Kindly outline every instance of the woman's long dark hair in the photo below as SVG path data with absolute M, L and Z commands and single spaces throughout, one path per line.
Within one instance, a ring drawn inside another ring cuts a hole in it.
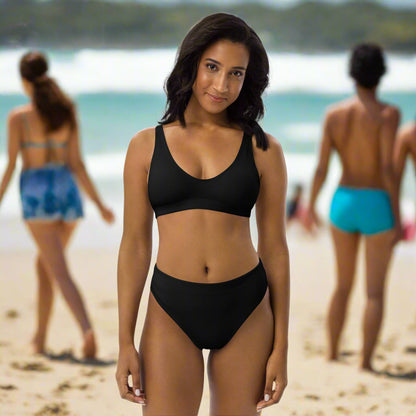
M 227 108 L 227 114 L 230 121 L 237 124 L 248 134 L 255 134 L 258 148 L 268 149 L 268 139 L 257 121 L 264 116 L 264 106 L 261 96 L 268 84 L 269 64 L 267 55 L 261 41 L 256 33 L 241 19 L 233 15 L 222 13 L 217 13 L 206 17 L 192 27 L 184 39 L 178 51 L 174 67 L 165 84 L 165 91 L 167 95 L 166 111 L 161 121 L 162 125 L 178 120 L 185 127 L 184 113 L 192 94 L 192 89 L 196 76 L 200 60 L 203 53 L 209 46 L 218 41 L 224 39 L 245 45 L 249 52 L 249 61 L 243 85 L 237 100 Z
M 59 87 L 55 81 L 47 75 L 48 67 L 48 63 L 45 56 L 41 53 L 36 51 L 25 53 L 21 58 L 19 66 L 21 77 L 33 84 L 34 91 L 33 98 L 34 104 L 45 124 L 47 133 L 58 129 L 69 122 L 70 127 L 74 129 L 75 123 L 75 112 L 73 103 Z

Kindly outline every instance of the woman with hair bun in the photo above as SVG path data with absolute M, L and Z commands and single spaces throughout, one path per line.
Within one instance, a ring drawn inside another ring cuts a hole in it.
M 263 115 L 262 93 L 268 84 L 268 58 L 259 37 L 244 21 L 233 15 L 219 13 L 206 17 L 191 28 L 180 46 L 174 67 L 166 82 L 167 108 L 160 125 L 137 132 L 131 141 L 126 158 L 124 174 L 125 202 L 123 235 L 120 248 L 118 271 L 119 339 L 120 350 L 116 377 L 122 398 L 144 405 L 143 415 L 197 415 L 203 390 L 204 374 L 203 348 L 209 350 L 208 371 L 211 399 L 210 415 L 256 416 L 264 408 L 279 402 L 287 383 L 288 316 L 289 312 L 289 260 L 285 229 L 286 170 L 281 146 L 273 137 L 265 133 L 257 122 Z M 138 351 L 134 341 L 137 314 L 151 259 L 153 213 L 156 217 L 159 231 L 159 248 L 152 278 L 146 318 Z M 254 249 L 250 234 L 250 213 L 255 204 L 259 247 Z
M 356 95 L 332 106 L 328 111 L 325 118 L 318 165 L 315 172 L 307 215 L 307 224 L 320 223 L 315 210 L 316 200 L 326 177 L 331 153 L 335 151 L 339 156 L 342 167 L 340 183 L 333 197 L 330 209 L 331 232 L 335 251 L 337 267 L 337 283 L 330 303 L 327 321 L 329 345 L 328 360 L 337 360 L 339 355 L 339 343 L 345 320 L 348 302 L 354 280 L 359 243 L 362 238 L 365 244 L 366 278 L 367 299 L 363 319 L 363 345 L 360 365 L 362 369 L 373 371 L 372 359 L 381 326 L 384 306 L 384 296 L 385 282 L 394 244 L 399 240 L 401 232 L 397 184 L 393 164 L 393 151 L 400 115 L 398 108 L 387 103 L 380 101 L 377 95 L 377 88 L 381 78 L 386 71 L 383 52 L 379 45 L 368 43 L 356 45 L 351 54 L 349 73 L 355 82 Z
M 71 276 L 66 260 L 65 249 L 83 213 L 82 202 L 75 177 L 87 194 L 97 206 L 103 219 L 110 224 L 115 220 L 111 210 L 103 204 L 88 174 L 81 156 L 78 127 L 74 105 L 48 74 L 48 64 L 46 58 L 42 53 L 34 51 L 24 54 L 20 61 L 20 72 L 24 90 L 30 99 L 30 103 L 11 111 L 8 118 L 8 163 L 0 187 L 0 203 L 7 188 L 15 168 L 17 156 L 21 155 L 23 165 L 20 177 L 20 193 L 23 211 L 23 218 L 33 238 L 38 250 L 36 265 L 38 281 L 37 328 L 33 340 L 34 352 L 41 353 L 45 352 L 46 335 L 51 314 L 54 296 L 53 283 L 57 283 L 82 332 L 83 340 L 83 357 L 94 358 L 97 350 L 95 336 L 82 297 Z

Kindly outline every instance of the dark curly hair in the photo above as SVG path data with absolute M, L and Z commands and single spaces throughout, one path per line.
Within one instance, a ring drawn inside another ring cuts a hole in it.
M 379 45 L 371 43 L 364 43 L 356 45 L 353 49 L 350 60 L 349 71 L 350 76 L 362 87 L 371 89 L 377 86 L 381 78 L 386 72 L 385 62 L 382 48 Z
M 268 139 L 257 121 L 264 116 L 264 106 L 261 96 L 269 82 L 269 64 L 266 52 L 258 35 L 241 19 L 233 15 L 224 13 L 218 13 L 207 16 L 192 27 L 185 37 L 177 53 L 175 65 L 165 84 L 165 90 L 167 97 L 166 111 L 161 121 L 162 125 L 178 120 L 185 127 L 184 113 L 192 94 L 192 88 L 195 81 L 199 63 L 202 55 L 207 48 L 219 40 L 225 39 L 245 45 L 249 53 L 249 61 L 243 85 L 237 100 L 227 108 L 227 114 L 230 121 L 237 124 L 248 134 L 255 134 L 258 148 L 268 149 Z
M 59 87 L 55 81 L 47 75 L 48 67 L 48 63 L 45 55 L 37 51 L 32 51 L 23 55 L 20 61 L 19 67 L 21 77 L 31 83 L 34 89 L 33 96 L 34 104 L 46 126 L 46 132 L 50 132 L 58 129 L 68 122 L 72 129 L 75 125 L 75 111 L 73 103 Z

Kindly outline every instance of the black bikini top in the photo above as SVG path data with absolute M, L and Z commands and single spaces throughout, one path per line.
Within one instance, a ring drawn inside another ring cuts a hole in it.
M 184 171 L 174 160 L 167 145 L 162 125 L 156 127 L 154 152 L 152 158 L 148 180 L 148 191 L 150 202 L 155 212 L 156 217 L 175 212 L 192 209 L 202 209 L 218 211 L 245 217 L 250 217 L 251 210 L 256 202 L 260 186 L 260 180 L 253 156 L 252 139 L 248 134 L 244 133 L 241 145 L 236 157 L 229 167 L 215 177 L 204 179 L 197 178 Z

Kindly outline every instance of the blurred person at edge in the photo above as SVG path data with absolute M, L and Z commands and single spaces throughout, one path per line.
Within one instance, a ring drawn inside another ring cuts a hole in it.
M 408 157 L 412 160 L 415 171 L 416 169 L 416 122 L 414 121 L 403 126 L 399 131 L 394 153 L 394 164 L 397 177 L 399 193 L 400 191 L 404 169 L 407 157 Z M 416 217 L 412 218 L 404 218 L 402 223 L 403 231 L 403 239 L 408 241 L 415 239 L 416 229 Z

